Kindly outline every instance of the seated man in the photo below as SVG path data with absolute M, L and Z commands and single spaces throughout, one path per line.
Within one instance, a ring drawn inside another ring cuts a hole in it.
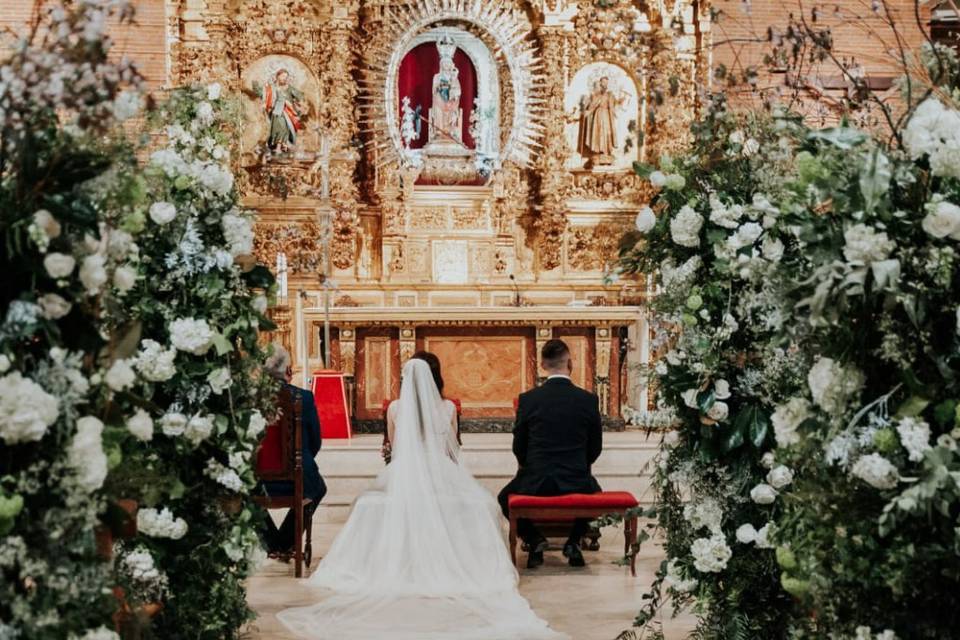
M 289 384 L 292 377 L 289 354 L 281 345 L 273 344 L 273 353 L 268 359 L 265 365 L 268 374 L 281 381 L 285 389 L 301 400 L 302 418 L 302 454 L 303 490 L 304 498 L 312 500 L 311 504 L 305 508 L 304 520 L 311 518 L 316 508 L 327 492 L 327 488 L 321 476 L 315 459 L 322 446 L 319 421 L 313 395 L 310 391 L 304 390 Z M 293 549 L 295 534 L 295 514 L 290 509 L 278 530 L 270 516 L 266 518 L 267 525 L 263 535 L 270 557 L 287 556 Z M 293 483 L 288 481 L 268 481 L 262 483 L 263 492 L 271 496 L 292 496 L 294 491 Z
M 591 472 L 591 466 L 598 458 L 602 449 L 602 427 L 598 396 L 574 385 L 570 378 L 572 363 L 569 349 L 562 340 L 547 341 L 541 352 L 542 366 L 549 376 L 543 385 L 520 395 L 514 431 L 513 450 L 519 465 L 517 476 L 499 493 L 499 501 L 504 514 L 509 517 L 508 500 L 511 494 L 553 496 L 574 493 L 596 493 L 602 490 Z M 529 546 L 528 569 L 543 565 L 543 553 L 548 547 L 546 539 L 531 521 L 521 518 L 517 524 L 519 537 Z M 589 519 L 578 519 L 573 524 L 562 553 L 573 567 L 581 567 L 585 564 L 579 542 L 589 529 Z

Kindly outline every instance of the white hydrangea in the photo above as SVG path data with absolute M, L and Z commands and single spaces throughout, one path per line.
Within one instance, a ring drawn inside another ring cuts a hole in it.
M 857 440 L 852 434 L 846 433 L 840 433 L 824 446 L 825 462 L 829 465 L 838 465 L 845 468 L 848 465 L 850 457 L 857 448 Z
M 669 587 L 680 593 L 685 593 L 693 591 L 698 586 L 698 580 L 692 578 L 686 579 L 682 576 L 680 567 L 676 559 L 671 559 L 667 564 L 667 571 L 663 582 Z
M 789 485 L 793 482 L 794 476 L 792 470 L 783 465 L 778 465 L 769 471 L 766 477 L 767 483 L 777 490 L 779 490 Z
M 254 234 L 249 219 L 245 216 L 234 213 L 228 213 L 223 216 L 222 221 L 223 232 L 231 253 L 234 257 L 244 255 L 250 255 L 253 251 Z
M 142 548 L 138 548 L 124 556 L 123 561 L 124 567 L 133 579 L 142 582 L 152 582 L 161 578 L 161 575 L 155 564 L 153 557 L 150 552 Z
M 127 420 L 127 428 L 136 438 L 142 441 L 149 441 L 153 439 L 154 426 L 153 421 L 147 412 L 142 409 L 138 409 L 133 416 Z
M 916 108 L 902 134 L 904 146 L 914 160 L 924 155 L 932 155 L 939 151 L 940 147 L 947 141 L 955 140 L 960 133 L 960 113 L 952 109 L 948 109 L 938 100 L 934 97 L 929 97 Z
M 910 461 L 917 462 L 922 461 L 926 452 L 932 448 L 930 443 L 931 435 L 931 429 L 928 423 L 920 419 L 912 417 L 904 417 L 900 421 L 896 428 L 900 438 L 901 444 L 908 453 L 908 457 Z
M 47 254 L 44 258 L 43 263 L 45 269 L 50 277 L 56 279 L 66 278 L 72 273 L 76 264 L 76 260 L 72 255 L 55 252 Z
M 106 263 L 105 257 L 100 254 L 93 254 L 84 258 L 78 275 L 89 296 L 98 294 L 103 285 L 108 281 L 108 275 L 105 267 Z
M 97 629 L 88 630 L 83 636 L 70 635 L 71 640 L 121 640 L 119 635 L 114 631 L 105 627 L 100 627 Z
M 169 437 L 177 437 L 183 435 L 189 420 L 185 414 L 174 412 L 164 414 L 160 419 L 160 427 L 162 432 Z
M 197 106 L 196 115 L 198 122 L 203 126 L 207 126 L 211 124 L 215 117 L 215 113 L 213 107 L 209 102 L 203 101 Z
M 108 469 L 106 456 L 103 450 L 101 437 L 104 426 L 100 420 L 90 415 L 79 419 L 76 424 L 77 430 L 68 450 L 68 463 L 74 471 L 76 485 L 87 493 L 91 493 L 101 488 L 106 477 Z
M 711 211 L 709 217 L 710 222 L 718 226 L 729 229 L 736 229 L 739 225 L 744 212 L 742 205 L 732 205 L 728 206 L 723 203 L 716 194 L 711 194 L 710 199 L 710 205 Z
M 211 415 L 196 414 L 190 418 L 185 427 L 183 436 L 195 446 L 207 438 L 212 434 L 214 426 L 214 417 Z
M 886 233 L 877 230 L 871 226 L 861 223 L 849 227 L 844 234 L 845 245 L 843 249 L 844 256 L 848 261 L 865 264 L 869 264 L 886 260 L 896 247 L 896 243 L 888 237 Z
M 700 239 L 699 235 L 704 221 L 703 217 L 688 205 L 684 205 L 677 214 L 670 222 L 671 237 L 676 244 L 690 248 L 695 248 L 700 246 Z
M 694 503 L 689 503 L 683 508 L 684 519 L 690 523 L 694 530 L 705 528 L 714 533 L 719 532 L 721 528 L 723 516 L 723 511 L 719 502 L 712 497 L 706 497 Z
M 830 358 L 820 357 L 808 373 L 808 383 L 814 402 L 830 414 L 835 415 L 841 414 L 845 408 L 848 401 L 859 392 L 864 383 L 864 375 L 856 369 L 851 367 L 844 367 L 839 363 Z
M 880 454 L 873 453 L 868 455 L 861 456 L 854 464 L 851 470 L 852 475 L 862 480 L 871 486 L 878 489 L 891 489 L 896 487 L 899 480 L 899 473 L 896 467 L 888 460 Z
M 218 164 L 206 164 L 197 177 L 203 186 L 209 189 L 219 195 L 227 195 L 233 187 L 234 177 L 230 170 Z
M 0 378 L 0 438 L 8 445 L 42 440 L 48 429 L 59 417 L 58 399 L 45 391 L 39 384 L 28 378 L 23 377 L 19 371 L 14 371 Z
M 160 343 L 150 339 L 146 339 L 141 342 L 141 347 L 134 360 L 134 365 L 144 379 L 153 382 L 161 382 L 169 380 L 176 374 L 177 370 L 175 365 L 176 349 L 164 349 Z
M 740 226 L 733 235 L 728 238 L 727 243 L 731 250 L 736 251 L 746 247 L 752 246 L 760 237 L 763 233 L 763 227 L 759 224 L 755 222 L 747 222 Z
M 122 391 L 131 387 L 136 382 L 136 375 L 131 364 L 133 359 L 117 359 L 110 367 L 104 376 L 104 380 L 109 388 L 115 391 Z
M 657 170 L 650 173 L 649 180 L 654 188 L 661 188 L 666 185 L 667 177 L 663 172 Z
M 220 394 L 229 387 L 232 381 L 230 370 L 226 367 L 221 367 L 210 372 L 207 377 L 207 381 L 211 388 L 214 394 Z
M 794 397 L 786 403 L 777 406 L 771 417 L 775 437 L 778 447 L 786 447 L 800 442 L 800 436 L 798 432 L 799 425 L 809 417 L 810 404 L 804 398 Z
M 172 346 L 178 350 L 197 355 L 203 355 L 209 350 L 214 338 L 214 332 L 210 327 L 206 320 L 189 317 L 174 320 L 169 327 L 170 338 Z
M 137 511 L 137 524 L 138 532 L 153 538 L 181 539 L 188 532 L 188 526 L 185 520 L 181 518 L 175 518 L 170 509 L 165 507 L 161 510 L 150 508 L 142 508 Z
M 137 91 L 126 90 L 119 93 L 113 101 L 113 115 L 119 122 L 123 122 L 137 115 L 141 107 L 141 96 Z
M 708 538 L 697 538 L 691 545 L 691 554 L 694 559 L 694 565 L 697 570 L 704 573 L 716 573 L 725 569 L 729 560 L 732 556 L 731 550 L 722 534 L 717 533 Z
M 760 483 L 751 489 L 750 494 L 751 499 L 756 503 L 762 505 L 768 505 L 773 503 L 776 499 L 778 495 L 778 491 L 768 484 L 764 483 Z
M 216 100 L 220 98 L 222 92 L 222 88 L 220 83 L 214 82 L 207 86 L 207 100 Z
M 234 469 L 225 466 L 213 459 L 209 459 L 204 474 L 225 488 L 238 493 L 244 491 L 244 483 Z

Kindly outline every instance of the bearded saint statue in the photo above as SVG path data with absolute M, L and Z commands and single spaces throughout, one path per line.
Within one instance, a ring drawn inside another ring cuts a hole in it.
M 617 109 L 627 101 L 626 95 L 617 96 L 609 90 L 609 79 L 605 75 L 596 81 L 589 96 L 584 96 L 581 102 L 577 148 L 577 152 L 584 158 L 586 167 L 609 164 L 614 161 L 614 153 L 617 147 L 616 136 L 616 127 Z

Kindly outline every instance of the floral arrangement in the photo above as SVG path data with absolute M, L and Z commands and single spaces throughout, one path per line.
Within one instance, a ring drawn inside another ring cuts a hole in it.
M 782 115 L 764 123 L 715 107 L 694 129 L 696 142 L 684 159 L 662 159 L 659 169 L 638 167 L 661 191 L 637 220 L 638 232 L 625 238 L 621 262 L 624 272 L 659 272 L 662 291 L 655 303 L 664 325 L 658 337 L 671 347 L 657 372 L 664 404 L 676 410 L 682 426 L 664 439 L 656 481 L 656 526 L 663 528 L 667 557 L 636 623 L 655 636 L 654 616 L 667 598 L 678 608 L 691 607 L 701 617 L 697 637 L 815 637 L 861 640 L 950 637 L 957 625 L 959 474 L 956 439 L 960 434 L 960 280 L 955 243 L 960 239 L 960 141 L 955 87 L 933 85 L 908 107 L 915 110 L 888 143 L 845 126 L 812 132 Z M 929 77 L 955 78 L 953 53 L 927 49 L 924 59 L 937 62 Z
M 128 601 L 136 603 L 163 601 L 163 609 L 152 624 L 158 637 L 232 638 L 252 615 L 246 604 L 243 582 L 258 562 L 260 547 L 257 531 L 262 512 L 249 497 L 256 484 L 251 460 L 274 403 L 276 383 L 261 372 L 267 353 L 258 342 L 259 330 L 273 328 L 265 313 L 272 274 L 253 260 L 252 216 L 238 208 L 229 157 L 231 103 L 217 85 L 177 89 L 151 114 L 151 123 L 165 134 L 166 144 L 150 154 L 144 173 L 149 203 L 129 213 L 123 223 L 137 235 L 140 255 L 133 283 L 109 318 L 116 328 L 136 318 L 134 349 L 114 365 L 116 382 L 133 410 L 125 428 L 134 438 L 117 438 L 116 456 L 121 460 L 108 480 L 112 492 L 138 499 L 138 537 L 123 544 L 118 562 Z
M 673 412 L 676 430 L 665 433 L 655 475 L 656 503 L 651 513 L 666 539 L 666 557 L 636 622 L 646 633 L 660 638 L 656 620 L 665 600 L 672 600 L 677 611 L 692 606 L 701 616 L 698 638 L 784 637 L 791 600 L 781 588 L 772 535 L 777 506 L 771 505 L 770 492 L 788 485 L 790 475 L 772 467 L 770 450 L 774 441 L 769 416 L 783 388 L 795 388 L 805 368 L 804 358 L 783 348 L 775 339 L 790 315 L 780 300 L 788 284 L 777 268 L 788 249 L 775 233 L 781 213 L 774 204 L 794 163 L 793 152 L 801 129 L 791 119 L 735 115 L 718 98 L 703 121 L 694 126 L 694 145 L 683 159 L 662 158 L 658 168 L 638 164 L 636 170 L 659 189 L 657 197 L 637 217 L 637 229 L 623 238 L 620 268 L 623 273 L 659 273 L 659 292 L 654 301 L 654 348 L 667 354 L 655 369 L 662 412 Z
M 112 577 L 109 550 L 98 549 L 96 531 L 107 532 L 113 511 L 103 486 L 112 460 L 104 443 L 106 431 L 131 417 L 115 405 L 118 344 L 101 334 L 102 309 L 115 304 L 130 285 L 139 251 L 130 232 L 121 229 L 119 215 L 142 204 L 144 194 L 132 151 L 117 133 L 119 124 L 139 109 L 141 77 L 132 63 L 108 60 L 111 42 L 103 33 L 108 18 L 127 22 L 132 15 L 126 3 L 88 1 L 47 8 L 0 66 L 0 260 L 4 274 L 0 281 L 0 552 L 0 637 L 26 640 L 45 638 L 108 640 L 117 638 L 109 621 L 116 604 L 110 592 Z

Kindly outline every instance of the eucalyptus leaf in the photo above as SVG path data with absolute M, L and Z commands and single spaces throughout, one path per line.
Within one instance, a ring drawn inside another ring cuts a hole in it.
M 860 191 L 863 196 L 865 209 L 869 213 L 875 210 L 883 197 L 887 193 L 893 174 L 892 166 L 888 158 L 878 149 L 874 149 L 866 155 L 867 160 L 863 165 L 860 172 L 859 181 Z

